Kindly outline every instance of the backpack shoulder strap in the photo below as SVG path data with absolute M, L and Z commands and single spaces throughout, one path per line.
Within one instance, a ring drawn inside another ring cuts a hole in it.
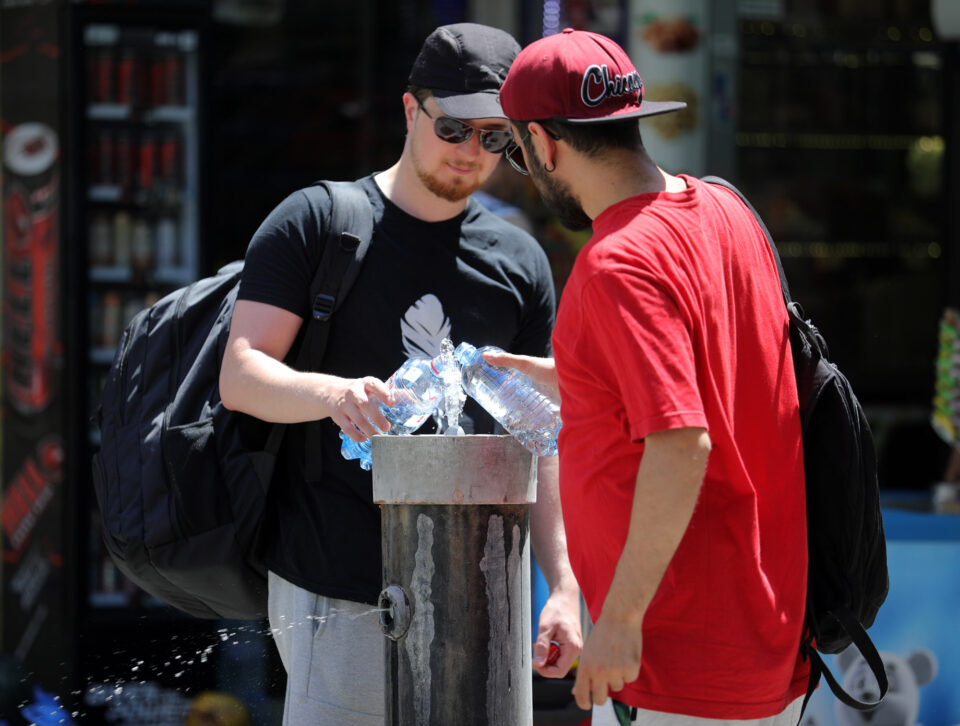
M 311 285 L 312 317 L 306 321 L 306 331 L 294 365 L 299 370 L 316 370 L 323 360 L 329 336 L 331 315 L 339 308 L 357 277 L 362 262 L 371 242 L 373 231 L 373 210 L 365 190 L 357 182 L 337 182 L 323 181 L 316 184 L 326 188 L 331 198 L 331 212 L 329 221 L 322 233 L 324 248 Z M 308 481 L 318 481 L 322 474 L 320 450 L 322 430 L 319 420 L 307 423 L 304 469 Z
M 737 187 L 727 180 L 717 176 L 705 176 L 700 181 L 724 187 L 734 193 L 743 203 L 753 215 L 764 234 L 771 250 L 776 264 L 781 284 L 785 305 L 789 308 L 792 301 L 786 277 L 778 251 L 770 233 L 760 215 L 746 197 Z
M 357 182 L 317 182 L 328 190 L 331 201 L 331 213 L 329 223 L 323 231 L 324 249 L 311 285 L 312 317 L 307 323 L 306 336 L 296 362 L 298 369 L 315 368 L 322 361 L 329 333 L 330 317 L 342 303 L 359 273 L 360 266 L 371 241 L 373 230 L 373 211 L 365 191 Z
M 319 181 L 314 186 L 325 186 L 331 198 L 330 222 L 322 232 L 323 249 L 311 285 L 311 317 L 304 322 L 304 334 L 293 365 L 298 371 L 318 366 L 324 355 L 329 334 L 330 317 L 342 302 L 357 276 L 360 266 L 372 239 L 373 225 L 372 208 L 364 190 L 355 182 L 339 182 Z M 277 423 L 272 428 L 263 449 L 275 456 L 279 451 L 286 425 Z M 307 474 L 320 479 L 320 456 L 309 456 L 307 460 Z M 316 421 L 308 424 L 307 440 L 319 445 L 320 427 Z M 307 451 L 319 451 L 319 446 L 307 445 Z

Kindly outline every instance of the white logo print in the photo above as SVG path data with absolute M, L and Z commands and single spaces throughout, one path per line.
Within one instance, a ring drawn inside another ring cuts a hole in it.
M 451 324 L 444 312 L 440 301 L 434 294 L 427 294 L 414 303 L 406 312 L 401 320 L 401 331 L 406 357 L 423 357 L 432 358 L 439 354 L 441 341 L 450 337 Z
M 607 65 L 594 65 L 588 67 L 583 76 L 581 87 L 581 98 L 584 104 L 592 108 L 597 106 L 609 97 L 637 94 L 638 100 L 642 99 L 643 84 L 639 74 L 635 71 L 623 76 L 617 74 L 611 78 Z

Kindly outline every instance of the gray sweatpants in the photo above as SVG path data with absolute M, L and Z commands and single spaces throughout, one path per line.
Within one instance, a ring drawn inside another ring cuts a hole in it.
M 385 698 L 384 692 L 386 639 L 380 628 L 379 617 L 370 605 L 328 598 L 311 593 L 270 572 L 268 579 L 268 612 L 271 629 L 288 677 L 282 726 L 382 726 L 384 722 Z

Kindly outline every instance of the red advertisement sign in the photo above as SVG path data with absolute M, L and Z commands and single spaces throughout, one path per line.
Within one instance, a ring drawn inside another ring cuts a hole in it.
M 0 125 L 2 184 L 0 244 L 2 279 L 2 355 L 0 437 L 2 468 L 0 482 L 0 542 L 4 559 L 0 568 L 0 652 L 20 663 L 35 683 L 56 694 L 70 675 L 69 652 L 75 636 L 70 623 L 63 555 L 76 548 L 65 546 L 69 530 L 64 502 L 64 473 L 77 465 L 64 460 L 65 399 L 62 393 L 62 279 L 60 233 L 63 217 L 62 160 L 60 23 L 64 17 L 60 3 L 0 3 Z

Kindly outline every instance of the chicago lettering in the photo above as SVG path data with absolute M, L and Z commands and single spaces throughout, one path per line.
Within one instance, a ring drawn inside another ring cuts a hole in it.
M 581 97 L 584 104 L 591 108 L 600 105 L 606 98 L 636 94 L 638 100 L 642 99 L 643 83 L 636 70 L 624 76 L 617 74 L 611 78 L 607 65 L 593 65 L 588 67 L 584 74 L 581 87 Z

